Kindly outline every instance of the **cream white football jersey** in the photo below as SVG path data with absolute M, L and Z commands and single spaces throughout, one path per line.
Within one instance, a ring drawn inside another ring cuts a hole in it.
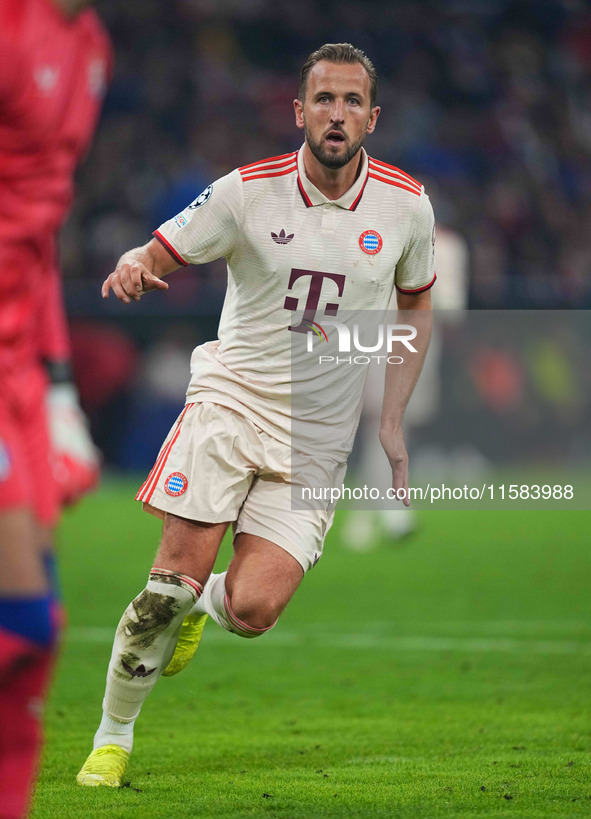
M 298 380 L 298 390 L 315 389 L 305 367 L 293 368 L 292 347 L 293 333 L 308 333 L 312 323 L 322 325 L 323 319 L 337 321 L 341 312 L 365 310 L 385 311 L 395 286 L 403 293 L 418 293 L 434 284 L 434 218 L 429 199 L 422 185 L 400 170 L 372 158 L 362 149 L 360 174 L 352 187 L 339 200 L 329 201 L 307 178 L 301 151 L 263 160 L 235 170 L 212 184 L 183 211 L 153 233 L 181 265 L 205 263 L 224 256 L 228 264 L 228 286 L 219 327 L 219 340 L 198 346 L 193 353 L 187 401 L 212 401 L 239 411 L 266 432 L 290 444 L 291 438 L 291 397 L 293 381 Z M 320 398 L 326 408 L 311 422 L 331 426 L 334 413 L 342 415 L 344 394 Z M 348 389 L 346 399 L 354 414 L 360 401 L 364 382 L 357 377 L 353 393 Z M 350 432 L 335 436 L 345 457 L 353 439 Z

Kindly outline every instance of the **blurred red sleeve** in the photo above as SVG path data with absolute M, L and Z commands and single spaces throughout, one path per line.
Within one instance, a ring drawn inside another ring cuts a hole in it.
M 61 278 L 56 262 L 53 258 L 47 265 L 46 272 L 37 291 L 37 321 L 35 330 L 38 352 L 40 359 L 48 361 L 64 361 L 69 360 L 71 353 L 70 339 L 66 316 Z

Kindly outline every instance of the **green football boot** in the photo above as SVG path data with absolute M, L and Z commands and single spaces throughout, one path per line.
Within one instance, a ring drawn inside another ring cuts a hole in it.
M 174 654 L 165 670 L 162 673 L 163 676 L 172 676 L 183 670 L 195 654 L 200 643 L 204 627 L 208 616 L 206 613 L 197 615 L 189 615 L 184 618 Z
M 128 751 L 116 745 L 105 745 L 92 751 L 77 776 L 76 781 L 78 785 L 92 787 L 102 786 L 115 788 L 121 786 L 121 780 L 125 772 L 130 755 Z

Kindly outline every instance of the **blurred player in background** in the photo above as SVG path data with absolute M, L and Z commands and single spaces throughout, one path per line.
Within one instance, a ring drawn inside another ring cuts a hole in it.
M 398 308 L 411 311 L 419 329 L 416 354 L 405 367 L 388 367 L 380 434 L 397 490 L 408 487 L 408 464 L 401 426 L 403 413 L 422 364 L 430 333 L 430 288 L 435 281 L 433 251 L 434 216 L 423 186 L 400 170 L 368 157 L 361 144 L 374 131 L 379 114 L 376 70 L 364 54 L 348 44 L 326 45 L 309 57 L 302 70 L 298 100 L 294 101 L 297 126 L 306 134 L 300 151 L 252 163 L 214 182 L 183 211 L 160 227 L 147 245 L 125 253 L 102 288 L 129 305 L 147 291 L 168 288 L 160 278 L 182 265 L 225 257 L 228 262 L 228 288 L 219 329 L 219 340 L 202 345 L 193 352 L 187 403 L 136 499 L 164 520 L 162 543 L 145 589 L 130 604 L 117 628 L 103 705 L 103 715 L 91 753 L 76 778 L 80 785 L 119 787 L 133 744 L 133 726 L 144 701 L 160 676 L 179 672 L 195 652 L 207 615 L 225 629 L 243 638 L 256 638 L 272 628 L 309 569 L 319 560 L 334 508 L 292 510 L 292 451 L 303 454 L 311 470 L 325 465 L 330 486 L 340 485 L 358 421 L 363 381 L 352 367 L 348 374 L 357 378 L 353 392 L 336 367 L 326 372 L 336 380 L 335 390 L 322 391 L 310 378 L 308 357 L 297 382 L 322 405 L 321 420 L 312 412 L 306 431 L 314 441 L 330 441 L 324 462 L 316 447 L 299 450 L 291 419 L 294 353 L 291 342 L 305 341 L 315 315 L 336 316 L 341 311 L 385 310 L 396 285 Z M 234 530 L 234 554 L 227 572 L 211 574 L 220 544 L 230 523 Z
M 72 203 L 74 171 L 94 131 L 111 67 L 111 48 L 103 27 L 85 0 L 0 0 L 0 748 L 0 819 L 15 819 L 26 815 L 41 742 L 40 710 L 49 680 L 58 630 L 51 534 L 62 505 L 73 501 L 97 482 L 98 459 L 87 432 L 71 379 L 68 338 L 57 258 L 57 234 Z
M 435 314 L 429 348 L 420 377 L 409 401 L 405 415 L 405 438 L 414 458 L 412 431 L 435 421 L 441 409 L 441 375 L 443 344 L 442 331 L 445 326 L 457 323 L 460 317 L 459 312 L 468 308 L 469 282 L 469 250 L 465 239 L 454 229 L 437 224 L 435 250 L 435 266 L 438 277 L 438 286 L 432 290 L 432 306 Z M 374 361 L 369 366 L 362 415 L 360 421 L 360 450 L 357 468 L 359 484 L 378 487 L 383 495 L 390 482 L 389 468 L 375 432 L 379 427 L 384 377 L 384 368 Z M 396 542 L 414 532 L 417 526 L 417 514 L 409 507 L 370 509 L 343 512 L 347 517 L 347 524 L 343 529 L 343 544 L 353 551 L 368 551 L 377 546 L 384 537 Z M 389 306 L 389 310 L 397 310 L 394 298 Z

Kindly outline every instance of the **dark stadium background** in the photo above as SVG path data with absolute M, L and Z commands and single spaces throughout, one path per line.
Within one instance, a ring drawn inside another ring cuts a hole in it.
M 309 52 L 325 41 L 349 41 L 366 50 L 380 73 L 381 122 L 367 145 L 371 154 L 402 168 L 426 184 L 439 224 L 452 227 L 466 238 L 470 251 L 470 308 L 500 310 L 590 308 L 591 299 L 591 9 L 583 0 L 463 0 L 391 3 L 266 0 L 127 0 L 104 0 L 97 5 L 115 43 L 116 67 L 97 138 L 80 175 L 76 208 L 63 234 L 62 259 L 82 398 L 108 465 L 124 469 L 146 469 L 182 402 L 188 374 L 188 355 L 196 344 L 215 335 L 225 282 L 225 262 L 178 272 L 167 295 L 154 294 L 131 307 L 100 299 L 99 287 L 122 251 L 146 241 L 155 227 L 180 210 L 212 180 L 242 164 L 298 148 L 302 134 L 294 128 L 292 108 L 299 67 Z

